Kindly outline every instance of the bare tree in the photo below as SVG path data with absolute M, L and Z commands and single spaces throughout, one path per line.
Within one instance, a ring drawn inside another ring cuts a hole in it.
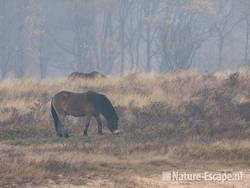
M 101 64 L 100 62 L 100 67 L 103 71 L 107 73 L 111 73 L 113 68 L 114 63 L 118 56 L 118 52 L 117 48 L 118 46 L 118 42 L 115 37 L 114 24 L 114 14 L 115 14 L 113 9 L 117 6 L 116 4 L 116 0 L 108 0 L 110 1 L 105 1 L 101 4 L 102 14 L 101 24 L 100 43 L 100 58 Z
M 16 77 L 20 78 L 24 76 L 25 70 L 26 69 L 25 64 L 25 43 L 27 42 L 25 39 L 26 25 L 27 11 L 28 1 L 26 0 L 22 0 L 24 1 L 16 1 L 16 8 L 15 6 L 16 12 L 16 20 L 17 24 L 16 37 L 16 47 L 15 52 L 14 67 L 14 71 L 16 75 Z
M 118 14 L 119 26 L 119 33 L 120 51 L 120 73 L 121 75 L 124 74 L 125 63 L 125 59 L 126 41 L 125 42 L 126 36 L 125 37 L 126 32 L 127 22 L 129 11 L 131 7 L 132 3 L 132 0 L 119 0 L 119 10 Z
M 246 37 L 245 50 L 244 61 L 245 59 L 245 64 L 250 64 L 249 59 L 248 50 L 249 52 L 249 41 L 250 27 L 250 15 L 247 15 L 246 20 L 245 18 L 246 26 Z
M 142 37 L 142 33 L 143 17 L 143 9 L 142 11 L 140 0 L 139 1 L 139 3 L 137 0 L 137 5 L 136 12 L 135 12 L 137 20 L 136 31 L 135 48 L 135 68 L 136 72 L 138 70 L 140 65 L 139 66 L 140 62 L 140 53 Z
M 241 3 L 241 9 L 239 10 L 242 10 L 243 16 L 243 20 L 245 23 L 246 30 L 245 31 L 246 35 L 245 40 L 244 59 L 244 64 L 249 66 L 250 65 L 249 54 L 248 55 L 249 47 L 249 43 L 250 27 L 250 2 L 248 1 L 243 0 L 239 2 Z
M 36 72 L 39 72 L 41 78 L 45 78 L 47 74 L 47 71 L 48 59 L 45 54 L 46 50 L 47 35 L 45 27 L 45 17 L 42 12 L 43 8 L 43 2 L 38 0 L 29 0 L 29 8 L 30 13 L 27 20 L 28 24 L 28 30 L 29 36 L 28 36 L 30 43 L 29 41 L 28 51 L 29 53 L 27 54 L 29 57 L 32 65 L 29 65 L 33 72 L 35 71 L 33 70 L 39 70 Z
M 171 8 L 173 12 L 170 16 L 167 12 L 167 19 L 166 17 L 167 22 L 163 22 L 161 28 L 159 35 L 159 46 L 161 57 L 161 61 L 160 70 L 161 72 L 182 70 L 187 69 L 191 67 L 193 63 L 193 59 L 197 51 L 201 46 L 206 39 L 208 39 L 209 35 L 208 28 L 201 28 L 197 29 L 197 25 L 201 25 L 202 20 L 199 19 L 200 15 L 193 11 L 187 10 L 182 8 L 184 7 L 182 3 L 178 4 L 173 4 Z
M 7 74 L 9 61 L 11 52 L 10 42 L 10 23 L 11 23 L 7 15 L 7 1 L 5 0 L 0 0 L 0 61 L 1 77 L 2 79 L 6 77 Z
M 157 24 L 154 23 L 158 21 L 157 20 L 159 15 L 157 14 L 158 6 L 160 5 L 160 1 L 152 0 L 144 0 L 142 6 L 144 13 L 144 17 L 145 33 L 145 37 L 143 38 L 146 44 L 146 72 L 151 72 L 152 66 L 151 68 L 152 54 L 153 43 L 155 40 L 156 36 L 158 29 L 159 29 Z
M 95 33 L 96 35 L 95 26 L 95 13 L 94 2 L 90 0 L 86 0 L 84 1 L 74 1 L 74 13 L 75 11 L 74 20 L 74 29 L 75 37 L 76 51 L 77 69 L 83 71 L 88 71 L 92 69 L 93 69 L 94 58 L 95 48 L 93 41 L 95 41 Z
M 43 80 L 43 78 L 46 78 L 48 69 L 48 59 L 49 61 L 48 54 L 46 48 L 48 42 L 48 38 L 47 36 L 48 34 L 46 28 L 46 23 L 45 16 L 42 11 L 43 5 L 41 1 L 40 2 L 36 2 L 36 6 L 35 10 L 37 15 L 36 14 L 37 19 L 36 26 L 35 36 L 38 41 L 38 49 L 39 67 L 40 76 Z
M 220 69 L 222 68 L 223 58 L 223 53 L 224 45 L 226 38 L 233 30 L 242 20 L 242 18 L 237 18 L 237 20 L 233 19 L 233 14 L 235 10 L 234 9 L 234 5 L 232 0 L 228 1 L 229 0 L 220 0 L 222 1 L 217 1 L 216 10 L 216 14 L 213 26 L 213 30 L 217 36 L 218 40 L 218 68 Z

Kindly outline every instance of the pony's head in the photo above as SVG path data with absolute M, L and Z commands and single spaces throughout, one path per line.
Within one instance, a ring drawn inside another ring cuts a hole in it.
M 102 95 L 103 98 L 102 103 L 102 113 L 106 119 L 107 121 L 107 126 L 109 130 L 110 130 L 112 134 L 117 134 L 119 133 L 118 128 L 118 116 L 112 104 L 106 96 Z
M 112 118 L 111 118 L 107 121 L 107 125 L 112 134 L 118 134 L 119 133 L 118 128 L 118 117 L 116 116 Z

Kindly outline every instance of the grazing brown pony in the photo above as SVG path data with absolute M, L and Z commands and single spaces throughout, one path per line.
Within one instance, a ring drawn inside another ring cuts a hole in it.
M 75 72 L 71 73 L 68 77 L 68 79 L 90 79 L 101 78 L 105 78 L 107 77 L 103 74 L 99 72 L 95 71 L 88 73 Z
M 52 99 L 51 104 L 51 112 L 53 117 L 54 123 L 55 128 L 58 136 L 67 138 L 69 136 L 63 125 L 63 122 L 66 116 L 69 115 L 76 117 L 80 117 L 85 116 L 87 117 L 87 121 L 83 134 L 87 135 L 88 130 L 90 123 L 91 117 L 94 116 L 97 122 L 98 126 L 98 133 L 102 135 L 102 123 L 100 117 L 101 113 L 107 121 L 107 125 L 109 129 L 113 134 L 119 134 L 118 127 L 118 117 L 115 110 L 110 101 L 107 97 L 101 94 L 91 91 L 84 93 L 75 93 L 67 91 L 61 91 L 55 95 Z

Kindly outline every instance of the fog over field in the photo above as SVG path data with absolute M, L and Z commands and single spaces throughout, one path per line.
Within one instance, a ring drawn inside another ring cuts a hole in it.
M 201 187 L 212 188 L 250 187 L 250 182 L 250 48 L 249 39 L 250 33 L 250 0 L 0 0 L 0 188 L 67 188 L 152 188 L 197 188 Z M 194 180 L 186 179 L 179 181 L 173 178 L 172 172 L 193 175 L 210 173 L 214 175 L 212 180 Z M 84 129 L 85 125 L 90 125 L 88 135 Z M 98 117 L 102 120 L 103 127 L 102 133 Z M 238 179 L 227 178 L 235 174 Z
M 11 77 L 16 77 L 20 78 L 28 76 L 45 77 L 49 76 L 64 75 L 76 70 L 86 72 L 97 70 L 109 74 L 124 74 L 132 71 L 141 72 L 173 72 L 192 68 L 207 72 L 226 69 L 236 69 L 249 66 L 249 43 L 250 21 L 249 15 L 250 9 L 249 0 L 70 0 L 0 0 L 0 66 L 2 78 Z

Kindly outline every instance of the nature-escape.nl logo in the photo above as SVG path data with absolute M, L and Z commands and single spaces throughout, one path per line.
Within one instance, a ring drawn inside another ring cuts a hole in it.
M 244 176 L 243 172 L 211 172 L 207 171 L 201 172 L 194 172 L 196 173 L 190 172 L 171 171 L 164 171 L 162 174 L 162 180 L 165 181 L 215 181 L 224 183 L 225 182 L 238 181 L 242 181 Z

